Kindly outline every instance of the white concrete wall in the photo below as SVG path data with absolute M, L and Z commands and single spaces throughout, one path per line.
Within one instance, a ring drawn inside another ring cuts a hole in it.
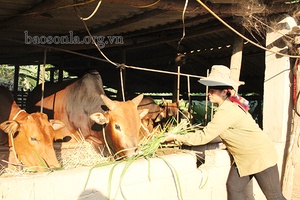
M 143 159 L 133 162 L 123 175 L 124 164 L 106 166 L 93 169 L 86 167 L 69 170 L 57 171 L 50 173 L 43 173 L 35 175 L 29 175 L 7 178 L 0 178 L 0 191 L 1 199 L 5 199 L 10 200 L 14 199 L 31 200 L 49 200 L 75 200 L 79 199 L 84 200 L 96 200 L 107 199 L 110 193 L 111 199 L 148 200 L 163 200 L 182 199 L 193 200 L 193 199 L 214 200 L 226 199 L 226 181 L 230 164 L 228 153 L 224 150 L 215 150 L 211 151 L 207 151 L 207 163 L 196 168 L 196 158 L 194 153 L 182 153 L 164 156 L 163 158 L 152 158 L 149 163 Z M 111 189 L 109 189 L 109 179 L 112 169 Z M 90 169 L 91 171 L 90 178 L 88 178 Z M 183 193 L 181 199 L 180 191 Z M 123 181 L 119 180 L 123 176 Z M 88 185 L 85 187 L 86 180 Z M 178 181 L 175 177 L 178 176 Z
M 268 29 L 266 37 L 266 44 L 267 48 L 274 52 L 270 52 L 266 52 L 266 59 L 265 80 L 264 87 L 263 110 L 263 127 L 265 132 L 269 134 L 276 146 L 279 157 L 278 165 L 281 176 L 285 167 L 285 163 L 286 155 L 285 156 L 287 140 L 289 140 L 289 135 L 291 131 L 292 105 L 292 95 L 291 91 L 292 81 L 292 74 L 290 60 L 289 56 L 283 56 L 272 53 L 277 52 L 288 54 L 287 45 L 281 38 L 286 34 L 291 31 L 294 26 L 297 26 L 295 19 L 287 15 L 283 15 L 276 19 L 272 19 L 276 22 L 272 24 L 273 29 Z

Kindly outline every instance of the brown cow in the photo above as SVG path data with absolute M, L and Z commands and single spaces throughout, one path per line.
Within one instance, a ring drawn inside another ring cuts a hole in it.
M 29 114 L 20 108 L 13 99 L 11 92 L 5 87 L 0 87 L 0 102 L 2 103 L 0 106 L 1 116 L 0 127 L 4 132 L 8 134 L 8 142 L 11 149 L 14 152 L 15 160 L 29 167 L 33 170 L 40 171 L 44 171 L 48 168 L 59 168 L 60 165 L 56 157 L 53 145 L 53 141 L 55 136 L 55 132 L 64 126 L 64 124 L 57 120 L 53 120 L 49 122 L 46 114 L 40 113 L 35 113 Z M 1 115 L 5 112 L 5 116 Z
M 162 108 L 157 104 L 155 102 L 151 97 L 144 97 L 138 106 L 139 111 L 140 110 L 144 109 L 148 109 L 148 111 L 147 115 L 143 118 L 142 119 L 142 126 L 143 126 L 141 130 L 142 134 L 146 135 L 152 132 L 154 127 L 156 123 L 160 122 L 162 120 L 163 116 L 164 109 Z
M 163 112 L 160 114 L 162 118 L 167 119 L 173 116 L 176 116 L 178 112 L 180 116 L 180 118 L 187 119 L 191 120 L 193 118 L 192 114 L 191 114 L 186 110 L 180 110 L 179 106 L 183 100 L 182 98 L 179 102 L 167 102 L 166 100 L 162 99 L 162 103 L 163 102 L 161 107 L 163 107 Z
M 95 126 L 94 118 L 90 118 L 91 114 L 98 113 L 96 116 L 100 113 L 106 117 L 104 121 L 107 122 L 105 129 L 105 137 L 109 144 L 112 152 L 116 153 L 120 150 L 131 148 L 127 151 L 122 152 L 119 156 L 127 155 L 131 153 L 132 149 L 136 148 L 136 138 L 141 124 L 140 119 L 148 112 L 145 110 L 137 112 L 137 106 L 142 99 L 143 95 L 140 95 L 131 101 L 123 102 L 116 102 L 113 104 L 104 94 L 103 86 L 101 77 L 99 73 L 95 71 L 91 71 L 75 81 L 71 81 L 69 84 L 63 83 L 64 87 L 60 87 L 60 83 L 45 84 L 45 89 L 44 108 L 45 110 L 54 112 L 54 119 L 58 119 L 65 123 L 65 133 L 73 138 L 73 140 L 80 140 L 80 133 L 82 134 L 82 138 L 92 143 L 96 149 L 102 151 L 105 146 L 105 141 L 103 135 L 102 129 Z M 29 95 L 27 101 L 27 110 L 30 112 L 35 111 L 34 107 L 37 106 L 37 107 L 41 106 L 41 102 L 34 101 L 35 96 L 39 96 L 40 91 L 39 88 L 35 88 Z M 111 110 L 105 112 L 102 107 L 105 105 Z

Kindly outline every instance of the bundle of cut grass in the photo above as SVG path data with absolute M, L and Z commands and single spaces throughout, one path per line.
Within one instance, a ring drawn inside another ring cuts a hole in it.
M 105 163 L 109 162 L 111 158 L 105 157 L 97 152 L 92 145 L 84 140 L 77 143 L 63 144 L 56 144 L 55 147 L 58 160 L 61 165 L 61 169 L 71 169 L 84 166 L 93 166 L 97 164 Z M 2 177 L 21 176 L 33 174 L 36 174 L 36 167 L 27 167 L 22 165 L 18 166 L 9 168 L 2 165 L 2 169 L 0 171 L 0 176 Z M 45 165 L 44 170 L 50 172 L 54 170 L 48 169 Z
M 173 143 L 163 143 L 165 136 L 166 133 L 181 134 L 185 134 L 187 133 L 195 130 L 194 126 L 191 126 L 190 121 L 186 120 L 181 120 L 181 122 L 177 123 L 176 119 L 173 117 L 167 121 L 163 128 L 158 128 L 156 129 L 146 137 L 143 138 L 140 142 L 138 146 L 139 153 L 135 156 L 140 157 L 150 158 L 158 155 L 158 151 L 159 151 L 161 155 L 161 150 L 166 148 L 170 149 L 171 148 L 179 149 L 180 148 L 177 144 Z
M 70 169 L 85 166 L 93 166 L 97 164 L 109 162 L 111 158 L 109 157 L 105 157 L 96 151 L 92 145 L 84 140 L 82 140 L 82 141 L 61 149 L 61 151 L 57 156 L 60 163 L 62 167 L 62 169 Z

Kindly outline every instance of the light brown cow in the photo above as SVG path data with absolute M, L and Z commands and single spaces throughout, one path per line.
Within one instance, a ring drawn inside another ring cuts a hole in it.
M 10 146 L 14 156 L 15 160 L 31 168 L 31 170 L 40 171 L 44 171 L 50 168 L 59 168 L 60 166 L 54 151 L 53 142 L 55 135 L 56 130 L 59 131 L 64 125 L 63 123 L 57 120 L 53 120 L 49 122 L 46 114 L 40 113 L 35 113 L 29 114 L 20 108 L 13 99 L 10 91 L 4 87 L 0 87 L 0 101 L 5 102 L 12 103 L 10 107 L 5 108 L 1 107 L 1 110 L 7 109 L 10 110 L 9 115 L 6 121 L 1 120 L 1 124 L 0 127 L 4 132 L 8 134 L 8 142 Z
M 131 155 L 135 153 L 139 140 L 139 130 L 141 126 L 141 119 L 146 115 L 148 111 L 147 109 L 137 110 L 137 106 L 144 96 L 141 94 L 133 99 L 125 102 L 113 101 L 107 97 L 103 95 L 101 95 L 102 100 L 109 109 L 109 110 L 103 113 L 99 112 L 95 113 L 90 116 L 92 120 L 101 125 L 105 125 L 104 131 L 109 134 L 107 138 L 107 143 L 116 154 L 117 152 L 117 156 L 120 157 Z

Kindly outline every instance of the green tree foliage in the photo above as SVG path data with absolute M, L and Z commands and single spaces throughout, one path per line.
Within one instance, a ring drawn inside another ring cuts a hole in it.
M 41 83 L 43 78 L 42 74 L 42 70 L 40 71 L 39 78 L 39 83 L 37 83 L 38 66 L 36 65 L 31 65 L 29 66 L 20 66 L 19 71 L 18 90 L 20 91 L 21 90 L 25 91 L 32 90 L 36 85 Z M 0 65 L 0 85 L 3 85 L 7 87 L 11 90 L 13 90 L 14 84 L 14 78 L 15 68 L 14 66 L 4 65 Z M 47 64 L 45 67 L 45 81 L 49 81 L 50 79 L 50 73 L 49 69 L 54 67 L 54 66 Z M 59 75 L 58 74 L 58 70 L 54 70 L 54 80 L 57 80 Z M 68 77 L 68 73 L 64 71 L 63 77 Z

